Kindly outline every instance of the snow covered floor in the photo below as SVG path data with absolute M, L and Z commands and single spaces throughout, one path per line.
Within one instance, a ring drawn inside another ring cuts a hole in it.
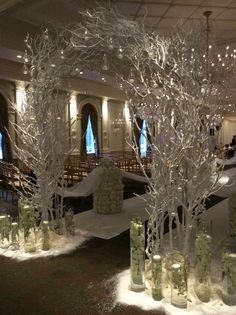
M 73 251 L 84 243 L 87 238 L 82 232 L 77 229 L 74 237 L 68 236 L 61 236 L 54 233 L 50 231 L 50 250 L 46 251 L 41 250 L 42 236 L 40 232 L 36 233 L 36 251 L 32 253 L 25 253 L 23 247 L 23 235 L 24 234 L 20 233 L 20 250 L 13 251 L 8 248 L 0 248 L 0 255 L 21 261 L 30 259 L 46 257 L 52 257 L 64 254 L 67 254 Z
M 163 292 L 164 298 L 160 301 L 155 301 L 151 296 L 148 290 L 144 292 L 137 293 L 129 290 L 130 278 L 130 273 L 129 269 L 122 272 L 117 275 L 117 280 L 118 282 L 116 292 L 116 302 L 119 303 L 129 305 L 134 305 L 144 310 L 157 310 L 164 311 L 169 315 L 232 315 L 236 315 L 236 306 L 228 306 L 223 303 L 216 295 L 207 303 L 203 303 L 199 301 L 194 293 L 194 292 L 191 288 L 188 296 L 191 301 L 188 301 L 187 309 L 180 309 L 170 304 L 170 289 L 166 288 Z
M 129 290 L 130 278 L 130 270 L 128 269 L 120 273 L 116 277 L 117 282 L 116 293 L 116 302 L 121 304 L 134 305 L 144 310 L 151 310 L 155 309 L 164 310 L 169 315 L 187 315 L 185 314 L 194 315 L 236 315 L 236 306 L 228 306 L 223 303 L 216 293 L 217 288 L 221 282 L 221 266 L 219 260 L 222 244 L 227 236 L 228 225 L 227 208 L 227 198 L 206 211 L 203 218 L 208 222 L 211 227 L 211 232 L 213 243 L 213 255 L 214 259 L 212 265 L 212 281 L 215 285 L 212 291 L 212 300 L 208 303 L 203 303 L 199 301 L 194 292 L 193 287 L 193 278 L 191 274 L 189 278 L 188 285 L 189 288 L 188 293 L 189 302 L 186 310 L 178 309 L 170 304 L 170 288 L 164 288 L 163 292 L 164 298 L 160 302 L 152 299 L 149 290 L 139 293 L 133 292 Z M 168 240 L 168 234 L 165 234 L 165 239 Z M 190 254 L 190 256 L 194 256 Z

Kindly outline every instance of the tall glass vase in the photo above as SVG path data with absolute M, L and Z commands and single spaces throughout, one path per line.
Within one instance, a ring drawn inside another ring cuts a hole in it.
M 42 224 L 42 235 L 43 237 L 42 250 L 46 251 L 50 249 L 49 236 L 49 222 L 47 221 L 43 221 Z
M 27 253 L 31 253 L 36 251 L 35 236 L 35 230 L 34 228 L 24 229 L 24 251 Z
M 131 280 L 130 289 L 137 292 L 143 291 L 145 288 L 144 280 L 145 262 L 145 231 L 143 222 L 138 218 L 135 218 L 131 220 L 130 232 L 130 260 L 131 276 Z
M 1 216 L 0 217 L 0 248 L 8 248 L 10 244 L 10 237 L 11 223 L 11 219 L 9 215 L 3 215 Z
M 212 251 L 212 239 L 205 231 L 201 231 L 197 236 L 195 242 L 195 292 L 199 299 L 203 302 L 209 302 L 211 294 L 211 273 Z
M 225 249 L 222 255 L 222 274 L 223 290 L 222 299 L 225 304 L 232 305 L 236 305 L 236 250 L 235 248 L 236 244 L 232 244 L 234 245 L 229 247 Z
M 171 269 L 171 304 L 179 308 L 187 308 L 187 281 L 186 262 L 184 256 L 183 256 L 179 253 L 178 252 L 177 256 L 173 257 Z
M 65 226 L 66 230 L 69 235 L 74 236 L 75 234 L 75 227 L 74 218 L 74 214 L 72 210 L 69 210 L 65 212 Z
M 158 301 L 162 299 L 162 259 L 160 255 L 156 254 L 155 253 L 152 257 L 152 295 L 153 299 Z
M 14 251 L 19 249 L 20 245 L 19 244 L 19 227 L 17 222 L 13 222 L 11 225 L 11 250 L 15 250 Z

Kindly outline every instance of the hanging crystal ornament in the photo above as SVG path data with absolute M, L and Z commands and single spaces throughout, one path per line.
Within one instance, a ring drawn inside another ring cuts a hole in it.
M 118 52 L 117 58 L 118 56 L 118 59 L 121 59 L 119 60 L 123 59 L 124 55 L 123 54 L 123 49 L 120 45 L 119 47 Z
M 24 75 L 27 75 L 28 73 L 28 68 L 26 64 L 24 64 L 22 68 L 22 71 Z
M 49 39 L 49 33 L 47 27 L 44 32 L 44 39 L 47 40 Z
M 60 57 L 62 60 L 65 59 L 64 52 L 63 48 L 62 50 L 61 48 Z
M 86 41 L 90 40 L 89 39 L 88 32 L 88 30 L 85 30 L 84 35 L 85 42 Z
M 25 63 L 28 63 L 29 61 L 29 59 L 27 51 L 25 49 L 24 57 L 23 58 Z
M 104 52 L 102 66 L 102 70 L 106 71 L 109 70 L 109 66 L 106 54 Z
M 133 69 L 131 69 L 128 81 L 132 84 L 135 82 L 135 78 Z
M 112 37 L 109 37 L 108 42 L 108 48 L 109 50 L 113 50 L 114 46 Z

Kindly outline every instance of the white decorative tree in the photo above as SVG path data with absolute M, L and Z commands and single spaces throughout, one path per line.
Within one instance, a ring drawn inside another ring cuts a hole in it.
M 12 141 L 16 155 L 33 173 L 36 179 L 31 177 L 25 176 L 24 181 L 24 192 L 20 191 L 23 195 L 26 194 L 40 214 L 41 222 L 51 220 L 53 229 L 55 229 L 63 214 L 63 193 L 59 203 L 57 198 L 59 186 L 64 187 L 64 163 L 67 156 L 71 150 L 70 145 L 68 127 L 69 122 L 65 122 L 64 117 L 66 102 L 70 101 L 65 96 L 63 105 L 59 92 L 60 80 L 70 69 L 66 68 L 63 48 L 60 36 L 50 35 L 47 29 L 41 34 L 33 39 L 28 36 L 25 41 L 27 48 L 24 58 L 25 62 L 23 69 L 24 73 L 29 75 L 30 79 L 30 83 L 26 90 L 25 98 L 23 99 L 21 108 L 16 107 L 17 115 L 17 124 L 12 124 L 19 140 L 19 145 Z
M 162 250 L 165 222 L 169 224 L 169 246 L 173 248 L 174 238 L 172 226 L 175 222 L 177 229 L 178 248 L 187 255 L 189 249 L 190 237 L 198 215 L 205 210 L 205 201 L 208 196 L 218 189 L 218 181 L 219 171 L 213 167 L 217 130 L 221 122 L 220 109 L 225 100 L 231 84 L 235 68 L 233 56 L 222 62 L 220 58 L 213 60 L 209 53 L 209 47 L 204 45 L 205 37 L 203 30 L 198 27 L 187 31 L 181 28 L 168 37 L 161 37 L 155 32 L 147 32 L 144 26 L 121 16 L 112 10 L 99 9 L 92 13 L 86 13 L 84 26 L 78 25 L 71 30 L 71 42 L 75 48 L 79 48 L 89 55 L 92 51 L 97 60 L 91 61 L 90 67 L 97 70 L 103 75 L 107 73 L 111 76 L 115 76 L 119 85 L 121 84 L 128 97 L 134 124 L 141 131 L 137 121 L 138 116 L 147 122 L 147 138 L 151 151 L 152 159 L 150 169 L 151 175 L 147 174 L 140 158 L 137 140 L 135 138 L 132 146 L 149 184 L 147 203 L 147 210 L 149 214 L 147 252 L 149 256 L 154 249 Z M 180 205 L 182 210 L 177 210 Z

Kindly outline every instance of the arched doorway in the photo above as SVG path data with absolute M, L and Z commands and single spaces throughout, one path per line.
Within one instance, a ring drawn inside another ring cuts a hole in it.
M 94 106 L 90 104 L 85 104 L 82 109 L 81 112 L 82 117 L 81 122 L 81 155 L 95 154 L 97 157 L 99 154 L 99 145 L 98 140 L 99 142 L 98 133 L 98 117 L 97 112 Z
M 7 130 L 9 130 L 9 126 L 8 109 L 8 104 L 4 96 L 0 93 L 0 131 L 2 140 L 0 144 L 0 150 L 2 150 L 2 159 L 7 162 L 11 162 L 12 160 L 12 154 L 10 142 L 8 135 Z

